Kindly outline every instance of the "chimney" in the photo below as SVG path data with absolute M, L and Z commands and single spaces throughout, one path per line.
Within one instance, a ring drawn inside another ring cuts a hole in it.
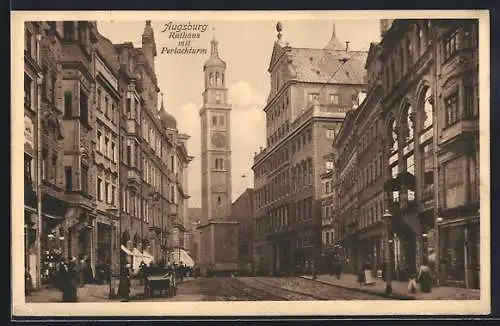
M 350 41 L 346 41 L 345 44 L 346 42 L 346 51 L 345 49 L 346 52 L 349 51 L 349 47 Z

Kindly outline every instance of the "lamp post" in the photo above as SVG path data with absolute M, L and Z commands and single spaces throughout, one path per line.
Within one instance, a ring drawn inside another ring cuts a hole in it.
M 387 230 L 387 255 L 386 278 L 386 283 L 385 294 L 392 294 L 392 264 L 393 266 L 392 258 L 392 254 L 393 250 L 392 246 L 393 242 L 392 231 L 392 219 L 393 215 L 392 215 L 387 208 L 383 214 L 383 218 L 386 222 Z

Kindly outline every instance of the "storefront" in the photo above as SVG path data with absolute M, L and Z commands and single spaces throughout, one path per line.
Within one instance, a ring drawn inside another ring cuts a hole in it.
M 469 217 L 469 218 L 454 220 L 446 220 L 439 225 L 440 249 L 440 278 L 443 285 L 448 285 L 461 286 L 469 288 L 479 288 L 480 262 L 480 255 L 479 251 L 480 245 L 479 222 L 479 217 Z

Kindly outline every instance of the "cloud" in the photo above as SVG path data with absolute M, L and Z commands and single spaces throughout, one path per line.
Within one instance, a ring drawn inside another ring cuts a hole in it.
M 249 108 L 255 105 L 261 105 L 264 99 L 261 93 L 254 90 L 250 84 L 246 81 L 240 80 L 231 86 L 229 90 L 229 100 L 232 105 L 234 109 L 239 110 L 243 109 L 244 110 Z

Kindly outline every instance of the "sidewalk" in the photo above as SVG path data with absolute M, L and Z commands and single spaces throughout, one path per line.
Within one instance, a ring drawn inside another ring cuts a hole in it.
M 78 302 L 118 302 L 122 299 L 118 298 L 109 299 L 109 284 L 97 285 L 99 284 L 88 284 L 83 287 L 79 287 L 77 290 Z M 62 294 L 58 289 L 50 287 L 46 287 L 32 292 L 30 296 L 26 296 L 26 303 L 53 303 L 62 302 Z M 139 279 L 132 279 L 130 293 L 132 301 L 135 298 L 139 299 L 144 297 L 144 285 L 140 285 Z M 177 281 L 178 284 L 187 282 L 195 278 L 186 277 L 188 278 L 184 278 L 183 282 Z M 112 280 L 116 290 L 118 286 L 118 280 Z
M 469 289 L 453 287 L 447 287 L 443 286 L 439 287 L 433 287 L 431 293 L 421 293 L 419 289 L 419 284 L 417 284 L 417 293 L 413 294 L 408 291 L 408 283 L 400 281 L 392 281 L 393 297 L 403 299 L 430 300 L 480 300 L 480 290 L 476 289 Z M 337 276 L 332 276 L 325 274 L 327 275 L 318 275 L 316 281 L 333 285 L 340 287 L 386 296 L 385 291 L 386 282 L 378 278 L 374 278 L 375 284 L 371 285 L 360 285 L 357 281 L 357 276 L 354 274 L 342 274 L 340 280 L 335 277 Z M 312 276 L 300 276 L 307 279 L 312 279 Z

